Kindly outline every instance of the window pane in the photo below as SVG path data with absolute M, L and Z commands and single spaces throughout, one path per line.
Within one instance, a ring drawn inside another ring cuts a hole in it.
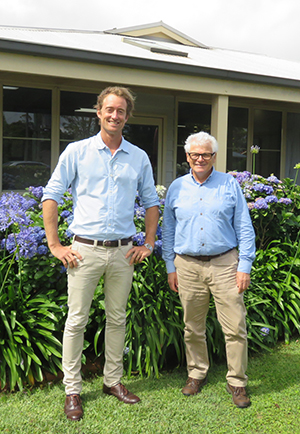
M 255 173 L 267 177 L 273 174 L 279 178 L 280 176 L 280 161 L 281 139 L 281 135 L 282 113 L 273 111 L 261 110 L 257 109 L 254 113 L 254 136 L 253 145 L 256 145 L 260 147 L 260 151 L 255 157 Z
M 60 154 L 69 143 L 87 138 L 93 136 L 99 132 L 99 125 L 96 113 L 96 109 L 93 108 L 97 101 L 97 95 L 77 92 L 61 92 L 60 117 Z
M 3 86 L 3 189 L 6 190 L 24 189 L 30 186 L 44 186 L 49 178 L 50 174 L 51 138 L 51 91 L 38 89 Z
M 247 147 L 248 125 L 248 109 L 243 108 L 239 108 L 229 107 L 228 118 L 228 125 L 227 148 L 227 170 L 234 171 L 232 170 L 242 171 L 246 170 L 247 156 Z
M 177 176 L 181 176 L 189 171 L 189 166 L 186 160 L 185 152 L 183 147 L 188 136 L 192 134 L 197 132 L 204 131 L 210 133 L 211 119 L 211 105 L 192 103 L 180 102 L 178 108 L 178 124 L 177 129 L 178 133 L 177 154 Z
M 290 177 L 288 178 L 294 179 L 296 174 L 294 167 L 296 164 L 300 162 L 300 113 L 287 113 L 287 133 L 286 156 L 286 160 L 285 177 Z M 297 182 L 299 185 L 300 180 L 298 177 Z
M 137 125 L 128 123 L 130 124 L 126 124 L 123 130 L 123 134 L 125 139 L 144 150 L 148 155 L 152 165 L 155 182 L 157 182 L 157 175 L 158 153 L 158 125 Z

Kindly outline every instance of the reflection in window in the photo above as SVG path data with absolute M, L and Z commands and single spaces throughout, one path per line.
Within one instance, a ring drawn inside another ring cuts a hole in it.
M 300 113 L 287 113 L 287 127 L 286 150 L 286 160 L 285 177 L 290 177 L 288 178 L 295 179 L 296 172 L 294 168 L 296 164 L 300 162 Z M 297 184 L 300 183 L 299 175 L 297 179 Z
M 184 145 L 186 140 L 189 135 L 202 131 L 210 133 L 211 117 L 211 106 L 209 105 L 193 103 L 180 102 L 178 108 L 178 124 L 177 129 L 178 133 L 177 152 L 177 162 L 176 177 L 181 176 L 189 171 L 189 166 L 186 160 L 186 157 L 184 149 Z
M 256 145 L 260 147 L 260 152 L 256 155 L 255 164 L 255 170 L 257 174 L 267 177 L 273 174 L 279 178 L 280 176 L 280 161 L 281 139 L 282 117 L 282 113 L 280 112 L 256 109 L 254 112 L 254 130 L 253 145 Z
M 248 109 L 243 108 L 239 108 L 229 107 L 228 116 L 228 124 L 227 147 L 227 170 L 232 171 L 242 171 L 246 170 L 247 156 L 247 147 L 248 125 Z
M 44 186 L 50 177 L 51 130 L 51 91 L 49 90 L 3 86 L 3 169 L 2 186 L 3 190 L 23 190 L 30 186 Z
M 96 135 L 99 131 L 99 121 L 96 114 L 96 109 L 93 108 L 97 101 L 97 95 L 77 92 L 61 92 L 60 123 L 60 154 L 69 143 L 87 138 Z
M 158 154 L 158 125 L 137 125 L 128 123 L 124 126 L 123 132 L 124 138 L 133 144 L 144 150 L 148 155 L 152 165 L 155 182 L 157 182 L 157 176 Z

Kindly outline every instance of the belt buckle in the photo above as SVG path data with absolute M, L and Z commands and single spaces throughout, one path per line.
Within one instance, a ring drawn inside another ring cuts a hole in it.
M 103 246 L 108 247 L 112 246 L 111 245 L 111 241 L 109 240 L 104 240 L 103 242 Z

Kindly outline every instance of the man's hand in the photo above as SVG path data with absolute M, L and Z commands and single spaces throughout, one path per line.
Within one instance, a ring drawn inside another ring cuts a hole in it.
M 128 258 L 131 256 L 130 262 L 130 266 L 131 265 L 135 263 L 140 263 L 147 257 L 151 255 L 151 253 L 150 249 L 149 249 L 143 245 L 144 246 L 133 246 L 127 253 L 125 257 Z
M 51 248 L 50 249 L 52 254 L 57 258 L 62 261 L 62 262 L 66 269 L 68 267 L 73 268 L 78 266 L 78 261 L 82 260 L 82 257 L 78 251 L 72 249 L 72 246 L 63 246 L 60 244 L 59 244 Z
M 249 287 L 250 283 L 250 274 L 238 271 L 236 277 L 237 284 L 238 288 L 238 293 L 240 294 L 242 293 Z
M 178 293 L 178 283 L 177 272 L 173 272 L 168 274 L 168 283 L 170 287 L 171 290 L 177 293 Z

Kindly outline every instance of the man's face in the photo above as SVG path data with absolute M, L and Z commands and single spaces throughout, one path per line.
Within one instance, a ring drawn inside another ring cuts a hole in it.
M 121 97 L 117 96 L 113 94 L 109 94 L 104 100 L 101 110 L 97 110 L 97 115 L 100 120 L 101 124 L 101 129 L 105 131 L 108 135 L 121 135 L 123 130 L 124 126 L 128 119 L 127 112 L 127 103 L 125 99 Z
M 205 160 L 201 157 L 195 160 L 191 158 L 188 154 L 186 154 L 187 160 L 192 170 L 194 176 L 199 182 L 203 182 L 207 179 L 211 172 L 216 159 L 216 154 L 212 156 L 211 160 Z M 213 154 L 212 148 L 210 143 L 201 143 L 201 145 L 197 144 L 192 144 L 190 149 L 189 154 L 197 153 L 198 154 Z

